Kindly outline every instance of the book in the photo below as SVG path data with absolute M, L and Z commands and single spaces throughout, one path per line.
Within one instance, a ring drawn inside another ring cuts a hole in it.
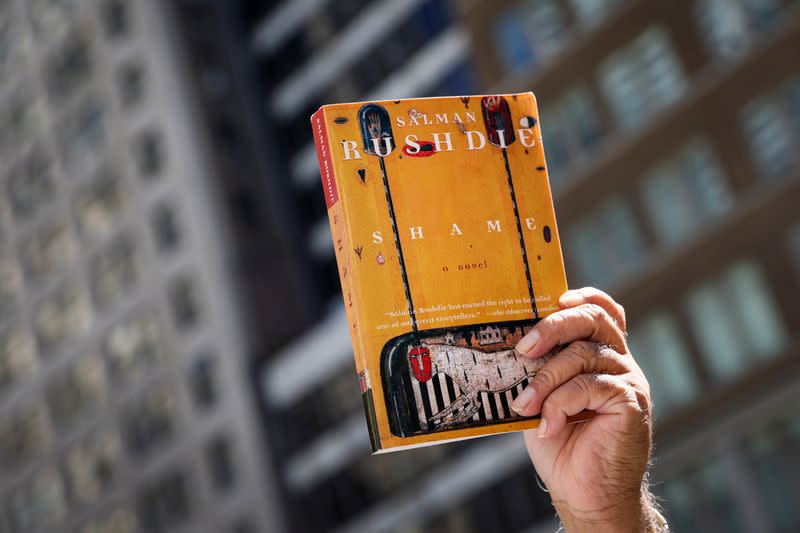
M 544 362 L 522 357 L 513 348 L 538 320 L 558 309 L 557 298 L 568 289 L 542 144 L 538 110 L 533 92 L 503 95 L 425 98 L 325 105 L 312 115 L 311 121 L 372 449 L 374 453 L 538 427 L 539 417 L 521 418 L 509 407 Z

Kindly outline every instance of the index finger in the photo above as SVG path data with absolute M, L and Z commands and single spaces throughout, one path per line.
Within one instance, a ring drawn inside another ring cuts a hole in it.
M 544 317 L 535 324 L 515 346 L 515 350 L 524 357 L 537 358 L 558 346 L 562 346 L 578 340 L 586 340 L 611 346 L 620 353 L 627 353 L 627 346 L 625 340 L 625 335 L 614 318 L 602 307 L 596 304 L 583 304 L 576 307 L 561 310 Z
M 597 305 L 601 307 L 615 320 L 622 331 L 626 332 L 626 317 L 624 308 L 605 292 L 594 287 L 585 287 L 577 290 L 570 290 L 561 295 L 558 302 L 561 309 L 576 307 L 583 304 L 589 303 Z

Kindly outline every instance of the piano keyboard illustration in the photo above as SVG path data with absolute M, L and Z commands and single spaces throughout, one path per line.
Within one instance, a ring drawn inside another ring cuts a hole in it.
M 438 373 L 425 383 L 421 383 L 416 380 L 410 380 L 417 409 L 417 414 L 420 426 L 424 432 L 429 429 L 428 421 L 435 415 L 446 408 L 461 396 L 462 392 L 458 385 L 446 374 Z M 472 418 L 473 422 L 482 422 L 502 420 L 519 416 L 509 407 L 529 382 L 526 379 L 507 391 L 499 393 L 480 392 L 480 398 L 481 406 Z

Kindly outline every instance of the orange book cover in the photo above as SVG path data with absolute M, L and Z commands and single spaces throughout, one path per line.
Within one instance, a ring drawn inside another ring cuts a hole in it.
M 507 95 L 427 98 L 325 105 L 311 117 L 335 250 L 373 452 L 381 452 L 539 426 L 537 418 L 518 417 L 509 406 L 543 362 L 521 357 L 513 347 L 539 319 L 557 310 L 557 299 L 567 288 L 534 94 L 523 93 Z

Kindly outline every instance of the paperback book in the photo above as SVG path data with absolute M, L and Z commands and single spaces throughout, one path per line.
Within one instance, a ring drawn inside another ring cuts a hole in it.
M 372 449 L 381 452 L 537 427 L 539 417 L 521 418 L 509 406 L 544 363 L 520 356 L 513 347 L 539 319 L 557 310 L 557 299 L 567 288 L 536 103 L 533 93 L 503 95 L 429 98 L 324 105 L 311 118 L 328 213 Z

